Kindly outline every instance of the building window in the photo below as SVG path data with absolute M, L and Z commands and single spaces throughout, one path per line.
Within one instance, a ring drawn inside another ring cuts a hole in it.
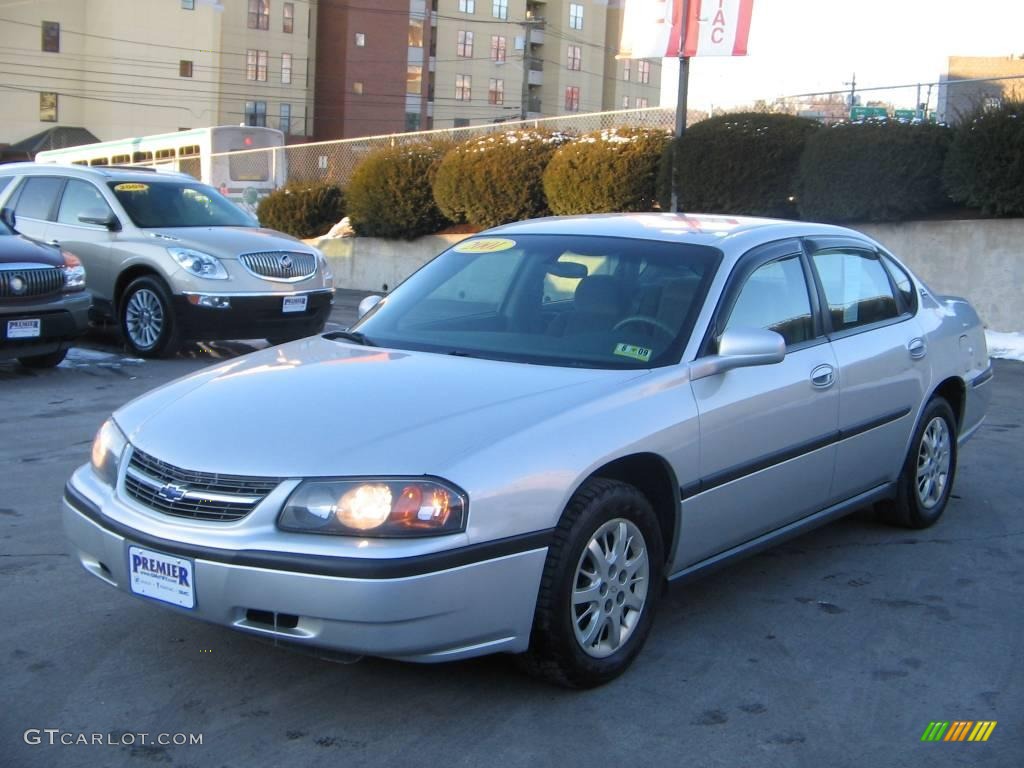
M 415 48 L 423 48 L 423 30 L 424 22 L 422 18 L 410 18 L 409 23 L 408 46 Z
M 488 99 L 488 103 L 492 105 L 504 105 L 504 79 L 492 79 L 489 80 Z
M 357 95 L 362 95 L 364 92 L 364 83 L 361 81 L 353 81 L 352 92 Z
M 467 118 L 454 118 L 453 126 L 456 128 L 460 128 L 469 127 L 471 121 Z
M 631 77 L 631 60 L 626 58 L 623 62 L 623 80 L 629 82 Z
M 58 122 L 58 94 L 53 92 L 42 92 L 40 95 L 40 114 L 39 119 L 43 122 Z
M 356 47 L 365 47 L 366 43 L 366 38 L 365 33 L 357 32 L 355 35 L 355 43 Z
M 650 62 L 642 60 L 638 62 L 638 80 L 640 83 L 647 84 L 650 82 Z
M 190 60 L 179 60 L 179 77 L 190 78 L 193 76 L 193 62 Z
M 266 101 L 247 101 L 245 105 L 245 123 L 248 126 L 261 127 L 266 127 Z
M 285 33 L 293 33 L 294 29 L 294 3 L 288 2 L 283 3 L 283 14 L 282 31 Z
M 584 9 L 582 4 L 570 3 L 569 8 L 569 25 L 571 29 L 582 30 L 583 28 L 583 11 Z
M 290 84 L 292 81 L 292 53 L 282 53 L 281 74 L 281 80 L 282 84 Z
M 578 112 L 580 104 L 580 88 L 577 86 L 568 86 L 565 90 L 565 111 Z
M 422 92 L 422 74 L 423 68 L 419 65 L 407 65 L 407 73 L 406 94 L 415 95 L 420 95 Z
M 475 0 L 459 0 L 459 12 L 470 14 L 475 14 Z
M 405 129 L 407 132 L 411 132 L 420 130 L 421 120 L 420 112 L 407 112 L 405 115 Z
M 247 67 L 246 72 L 247 80 L 267 82 L 268 62 L 268 52 L 264 50 L 257 50 L 249 49 L 247 52 Z
M 629 107 L 629 96 L 627 95 L 622 97 L 622 108 L 624 109 L 628 109 Z
M 636 102 L 636 108 L 641 109 L 648 108 L 649 104 L 647 97 L 637 97 Z
M 504 20 L 508 18 L 508 0 L 492 0 L 492 16 L 495 18 Z
M 269 30 L 270 4 L 270 0 L 249 0 L 248 7 L 248 17 L 247 26 L 251 29 Z
M 491 58 L 493 62 L 502 63 L 506 61 L 506 51 L 507 45 L 505 36 L 495 35 L 491 35 Z
M 460 30 L 457 34 L 457 56 L 468 58 L 472 58 L 473 54 L 473 32 Z
M 60 53 L 60 26 L 59 22 L 42 21 L 42 40 L 41 47 L 42 51 L 47 52 Z
M 456 93 L 455 98 L 459 101 L 467 101 L 471 100 L 471 75 L 457 74 L 456 77 Z
M 181 0 L 180 5 L 182 9 L 187 10 L 195 10 L 195 0 Z
M 567 68 L 572 71 L 581 71 L 581 46 L 573 45 L 569 45 L 567 48 L 567 53 L 568 57 Z
M 291 134 L 291 105 L 283 102 L 280 106 L 279 119 L 279 129 L 286 134 Z

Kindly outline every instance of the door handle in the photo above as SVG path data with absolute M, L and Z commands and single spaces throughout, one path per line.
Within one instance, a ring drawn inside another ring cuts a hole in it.
M 826 389 L 832 386 L 835 380 L 835 371 L 832 365 L 822 364 L 812 370 L 810 378 L 813 387 L 819 389 Z
M 54 246 L 59 246 L 59 242 L 55 239 L 47 240 L 47 244 Z
M 914 338 L 909 342 L 907 348 L 912 359 L 920 359 L 926 356 L 927 352 L 927 345 L 923 338 Z

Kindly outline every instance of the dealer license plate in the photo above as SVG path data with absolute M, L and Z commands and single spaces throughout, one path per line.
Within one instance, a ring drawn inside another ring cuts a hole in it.
M 41 334 L 41 319 L 24 319 L 22 320 L 10 320 L 7 324 L 7 339 L 38 338 Z
M 129 545 L 128 558 L 131 591 L 137 594 L 190 609 L 195 607 L 194 565 L 191 560 L 176 557 Z
M 300 296 L 288 296 L 283 298 L 283 313 L 287 313 L 304 312 L 307 308 L 308 297 L 304 295 Z

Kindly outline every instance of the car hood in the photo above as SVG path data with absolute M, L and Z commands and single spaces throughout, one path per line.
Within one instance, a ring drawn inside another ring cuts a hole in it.
M 124 406 L 114 417 L 133 445 L 160 459 L 186 469 L 233 474 L 288 477 L 340 475 L 441 474 L 458 457 L 616 389 L 646 372 L 635 370 L 611 371 L 521 364 L 370 347 L 314 337 L 248 355 L 168 384 Z
M 52 246 L 45 245 L 21 235 L 1 235 L 0 240 L 0 265 L 19 263 L 36 263 L 51 266 L 62 266 L 64 262 L 59 249 Z
M 169 247 L 182 247 L 195 249 L 223 259 L 234 259 L 244 253 L 283 250 L 307 252 L 314 252 L 314 249 L 289 235 L 269 229 L 253 227 L 182 227 L 180 228 L 156 228 L 145 230 L 148 235 Z

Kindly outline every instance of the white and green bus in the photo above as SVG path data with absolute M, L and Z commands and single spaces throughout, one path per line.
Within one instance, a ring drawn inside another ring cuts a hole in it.
M 287 182 L 287 169 L 284 134 L 278 130 L 262 127 L 216 126 L 162 134 L 101 142 L 74 147 L 40 152 L 35 157 L 36 162 L 98 166 L 127 166 L 148 167 L 161 171 L 185 173 L 220 190 L 224 195 L 251 211 L 260 198 Z

